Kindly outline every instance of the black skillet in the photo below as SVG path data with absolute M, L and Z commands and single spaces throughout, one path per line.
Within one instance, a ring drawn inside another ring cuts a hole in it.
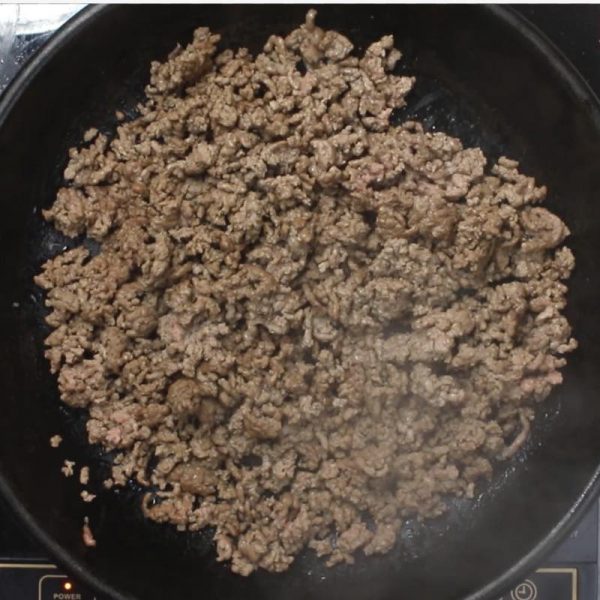
M 347 33 L 360 49 L 383 34 L 393 33 L 405 56 L 400 69 L 419 78 L 408 107 L 394 115 L 394 119 L 420 118 L 430 130 L 442 130 L 484 150 L 492 160 L 502 153 L 522 161 L 522 169 L 550 187 L 548 205 L 568 223 L 578 266 L 571 282 L 568 312 L 581 348 L 571 356 L 564 383 L 541 407 L 528 445 L 471 504 L 454 503 L 448 515 L 431 524 L 406 523 L 399 546 L 385 557 L 358 559 L 355 565 L 326 569 L 310 552 L 300 557 L 289 571 L 280 575 L 260 573 L 241 579 L 215 560 L 208 533 L 190 536 L 144 521 L 139 512 L 139 491 L 133 486 L 120 492 L 103 492 L 90 506 L 80 502 L 77 482 L 64 479 L 58 469 L 66 457 L 91 466 L 97 480 L 108 470 L 108 457 L 85 444 L 83 415 L 60 406 L 55 383 L 42 356 L 43 298 L 31 281 L 41 262 L 73 242 L 57 235 L 41 222 L 39 209 L 51 205 L 70 148 L 90 125 L 114 132 L 116 107 L 133 116 L 152 60 L 164 58 L 177 42 L 187 42 L 194 27 L 205 24 L 223 35 L 223 47 L 247 46 L 256 53 L 271 32 L 285 33 L 302 21 L 306 6 L 130 6 L 89 7 L 61 29 L 21 73 L 0 102 L 0 365 L 2 380 L 0 403 L 0 492 L 49 551 L 67 570 L 112 598 L 166 599 L 357 599 L 434 600 L 495 598 L 540 561 L 593 502 L 599 489 L 600 437 L 600 315 L 600 113 L 598 103 L 571 66 L 533 29 L 509 9 L 486 6 L 324 6 L 319 9 L 319 24 Z M 89 515 L 99 546 L 86 549 L 80 537 L 83 515 Z M 66 439 L 58 450 L 51 450 L 47 439 L 58 432 Z

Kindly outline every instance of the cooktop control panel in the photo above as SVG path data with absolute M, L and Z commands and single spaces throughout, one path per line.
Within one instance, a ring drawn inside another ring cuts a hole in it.
M 499 600 L 584 600 L 588 598 L 596 598 L 593 594 L 595 571 L 592 565 L 563 565 L 540 568 L 517 585 L 507 594 Z
M 14 559 L 0 563 L 0 600 L 104 600 L 64 573 L 53 564 L 45 562 L 29 561 L 19 562 Z
M 52 564 L 33 560 L 26 562 L 8 561 L 0 564 L 0 600 L 110 600 L 96 594 Z M 540 568 L 518 584 L 498 600 L 596 600 L 598 596 L 596 590 L 596 565 L 592 563 L 563 563 Z

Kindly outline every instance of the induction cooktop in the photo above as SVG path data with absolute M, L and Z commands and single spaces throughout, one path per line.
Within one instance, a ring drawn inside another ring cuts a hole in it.
M 0 600 L 109 600 L 94 593 L 56 565 L 53 561 L 17 520 L 8 507 L 0 501 Z M 573 532 L 546 561 L 499 600 L 598 600 L 599 516 L 600 506 L 596 502 L 590 511 Z M 549 37 L 575 65 L 594 90 L 600 95 L 600 5 L 522 5 L 517 8 Z M 85 5 L 79 4 L 51 4 L 39 5 L 0 4 L 0 94 L 32 55 L 37 51 L 57 28 Z

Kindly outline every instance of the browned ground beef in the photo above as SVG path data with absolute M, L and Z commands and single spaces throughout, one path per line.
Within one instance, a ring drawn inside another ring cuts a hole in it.
M 148 518 L 191 531 L 214 525 L 218 557 L 244 576 L 258 567 L 281 572 L 307 544 L 332 564 L 352 561 L 354 552 L 384 553 L 393 546 L 404 518 L 440 516 L 448 496 L 473 497 L 475 483 L 492 474 L 492 460 L 513 456 L 525 439 L 535 408 L 561 380 L 562 355 L 576 347 L 562 310 L 574 257 L 562 243 L 569 231 L 561 220 L 540 205 L 547 193 L 506 157 L 487 167 L 483 153 L 441 133 L 426 133 L 418 122 L 389 126 L 391 109 L 403 106 L 414 79 L 392 74 L 400 55 L 390 35 L 371 45 L 360 59 L 352 54 L 352 43 L 340 33 L 318 29 L 311 11 L 303 25 L 284 38 L 272 36 L 255 59 L 245 49 L 216 52 L 217 36 L 199 27 L 190 46 L 176 49 L 164 63 L 152 63 L 146 101 L 138 118 L 120 125 L 112 142 L 92 128 L 81 148 L 71 150 L 64 185 L 45 217 L 69 237 L 83 234 L 101 243 L 97 256 L 80 246 L 48 261 L 35 281 L 47 291 L 49 334 L 46 353 L 66 404 L 89 409 L 88 440 L 118 452 L 110 482 L 123 486 L 131 476 L 150 487 L 143 507 Z

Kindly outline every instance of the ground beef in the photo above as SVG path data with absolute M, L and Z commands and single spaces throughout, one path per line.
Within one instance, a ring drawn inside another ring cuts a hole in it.
M 392 549 L 404 519 L 436 517 L 444 512 L 448 496 L 472 497 L 477 483 L 491 476 L 494 461 L 512 457 L 526 439 L 534 409 L 562 379 L 563 355 L 576 347 L 562 310 L 574 257 L 562 243 L 569 231 L 563 222 L 540 205 L 547 191 L 519 172 L 517 163 L 504 157 L 491 167 L 482 152 L 442 133 L 429 133 L 413 120 L 392 128 L 390 113 L 402 105 L 415 80 L 393 74 L 400 55 L 391 36 L 382 37 L 357 58 L 346 36 L 317 27 L 311 10 L 304 24 L 286 37 L 271 36 L 256 59 L 246 49 L 217 51 L 218 36 L 201 27 L 187 48 L 176 47 L 165 63 L 154 63 L 139 117 L 119 125 L 113 140 L 90 128 L 81 147 L 72 149 L 63 187 L 44 217 L 65 235 L 91 237 L 100 248 L 95 254 L 81 245 L 48 261 L 35 281 L 47 291 L 48 321 L 47 355 L 65 403 L 89 410 L 88 439 L 116 453 L 108 487 L 134 480 L 148 488 L 143 509 L 148 518 L 192 531 L 214 526 L 217 556 L 243 576 L 257 568 L 284 571 L 307 545 L 330 564 Z
M 76 463 L 72 461 L 65 459 L 61 468 L 61 471 L 65 477 L 71 477 L 74 473 L 74 469 L 73 469 Z
M 79 479 L 81 484 L 83 485 L 87 485 L 89 481 L 89 467 L 85 466 L 80 469 Z
M 97 544 L 91 529 L 89 525 L 89 521 L 88 516 L 84 517 L 84 522 L 82 528 L 82 540 L 85 546 L 90 547 L 95 547 Z
M 84 502 L 92 502 L 96 497 L 96 495 L 91 493 L 86 490 L 82 490 L 80 494 L 81 497 Z

